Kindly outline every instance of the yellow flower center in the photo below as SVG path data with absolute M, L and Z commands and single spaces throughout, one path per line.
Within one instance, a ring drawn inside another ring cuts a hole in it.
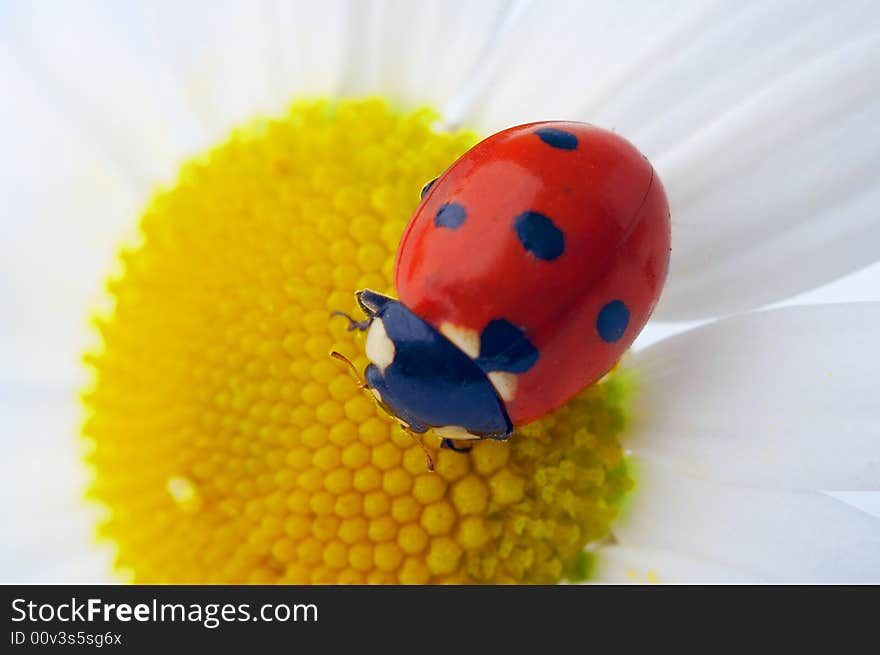
M 207 583 L 370 583 L 499 582 L 548 583 L 585 577 L 590 559 L 584 548 L 606 536 L 630 482 L 617 436 L 624 425 L 624 388 L 613 376 L 541 421 L 517 430 L 509 442 L 479 441 L 468 455 L 438 448 L 439 438 L 429 435 L 425 440 L 436 462 L 436 473 L 427 471 L 424 453 L 328 353 L 335 349 L 365 367 L 363 334 L 346 332 L 346 321 L 330 317 L 331 309 L 357 314 L 353 292 L 364 287 L 393 295 L 392 264 L 399 237 L 418 200 L 419 190 L 478 139 L 471 132 L 435 133 L 430 127 L 436 116 L 427 109 L 404 114 L 378 101 L 299 102 L 281 119 L 258 122 L 233 133 L 227 142 L 184 167 L 174 188 L 157 193 L 141 218 L 141 243 L 122 252 L 124 272 L 107 285 L 115 301 L 112 314 L 96 320 L 103 346 L 85 358 L 95 371 L 93 384 L 83 395 L 88 414 L 83 431 L 91 446 L 88 459 L 94 473 L 89 495 L 109 509 L 99 533 L 117 545 L 117 568 L 135 582 Z

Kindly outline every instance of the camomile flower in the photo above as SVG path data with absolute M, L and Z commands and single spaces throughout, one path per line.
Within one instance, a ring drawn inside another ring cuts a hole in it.
M 843 492 L 880 492 L 880 408 L 875 398 L 880 302 L 791 306 L 790 298 L 880 261 L 877 171 L 880 43 L 873 3 L 352 2 L 309 3 L 3 3 L 0 7 L 0 77 L 3 93 L 2 387 L 5 581 L 266 582 L 292 583 L 880 581 L 880 520 L 843 499 Z M 437 437 L 426 438 L 437 471 L 428 472 L 423 453 L 327 353 L 336 349 L 363 366 L 363 339 L 329 317 L 331 309 L 354 312 L 353 292 L 362 286 L 393 294 L 391 268 L 396 245 L 423 186 L 481 138 L 510 125 L 549 119 L 583 120 L 618 131 L 648 155 L 668 190 L 673 226 L 671 271 L 652 325 L 616 370 L 561 409 L 517 431 L 508 443 L 480 442 L 467 454 L 438 449 Z

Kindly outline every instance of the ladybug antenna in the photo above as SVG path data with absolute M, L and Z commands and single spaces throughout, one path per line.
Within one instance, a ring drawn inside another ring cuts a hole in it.
M 355 330 L 362 331 L 366 331 L 371 323 L 371 319 L 369 318 L 362 321 L 357 321 L 348 314 L 341 311 L 331 311 L 331 317 L 336 316 L 340 316 L 345 318 L 350 322 L 346 329 L 350 332 Z
M 430 454 L 421 437 L 405 425 L 401 424 L 401 428 L 412 438 L 414 442 L 420 446 L 425 455 L 428 471 L 433 472 L 435 471 L 434 463 Z
M 332 351 L 330 354 L 331 357 L 346 364 L 356 380 L 360 388 L 365 390 L 370 388 L 355 366 L 347 357 L 336 351 Z

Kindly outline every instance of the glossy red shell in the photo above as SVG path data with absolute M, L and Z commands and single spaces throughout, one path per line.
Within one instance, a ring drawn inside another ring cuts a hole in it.
M 397 255 L 394 281 L 401 301 L 435 328 L 447 322 L 479 332 L 491 321 L 502 317 L 523 329 L 540 354 L 536 363 L 518 378 L 515 396 L 506 405 L 514 425 L 526 423 L 559 406 L 610 370 L 643 328 L 659 298 L 666 275 L 670 248 L 670 216 L 663 186 L 647 159 L 629 142 L 615 134 L 583 123 L 553 122 L 516 126 L 487 138 L 459 158 L 429 189 L 404 232 Z M 564 252 L 550 262 L 527 252 L 513 227 L 515 218 L 528 210 L 548 216 L 565 237 Z M 611 343 L 602 339 L 597 328 L 597 316 L 606 304 L 619 299 L 629 309 L 629 320 L 621 338 Z M 457 202 L 466 209 L 467 219 L 454 229 L 435 226 L 437 211 L 446 203 Z M 577 136 L 577 148 L 552 147 L 535 132 L 547 127 Z

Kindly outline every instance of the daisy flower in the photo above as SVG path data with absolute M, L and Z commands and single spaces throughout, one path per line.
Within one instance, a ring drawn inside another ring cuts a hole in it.
M 4 225 L 0 377 L 4 448 L 3 581 L 374 583 L 618 581 L 880 581 L 880 520 L 855 505 L 876 502 L 880 484 L 880 410 L 874 389 L 880 302 L 793 306 L 792 298 L 880 261 L 877 195 L 880 35 L 874 3 L 736 2 L 353 2 L 0 3 Z M 422 187 L 481 137 L 512 125 L 554 118 L 592 122 L 625 135 L 650 158 L 667 188 L 673 217 L 672 269 L 654 321 L 619 368 L 555 413 L 517 431 L 509 443 L 479 442 L 468 455 L 440 449 L 430 437 L 437 473 L 427 472 L 422 452 L 326 354 L 336 349 L 365 364 L 362 338 L 327 318 L 330 310 L 354 311 L 353 291 L 364 286 L 391 294 L 393 252 Z M 877 266 L 848 283 L 853 300 L 876 300 Z M 104 546 L 90 543 L 93 524 Z

